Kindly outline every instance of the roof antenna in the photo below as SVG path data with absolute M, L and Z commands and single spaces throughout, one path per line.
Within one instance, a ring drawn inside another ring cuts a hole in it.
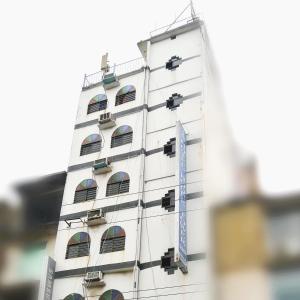
M 196 15 L 194 9 L 192 0 L 190 0 L 189 4 L 184 8 L 184 9 L 175 19 L 167 28 L 165 31 L 166 32 L 173 26 L 184 13 L 190 6 L 191 10 L 191 15 L 193 20 L 197 19 L 196 18 Z
M 190 0 L 190 4 L 191 14 L 192 19 L 195 20 L 196 18 L 196 14 L 194 9 L 193 0 Z

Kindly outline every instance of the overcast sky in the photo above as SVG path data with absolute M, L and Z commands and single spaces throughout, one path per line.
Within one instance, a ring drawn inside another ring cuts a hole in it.
M 0 2 L 0 85 L 0 132 L 1 142 L 0 165 L 1 175 L 0 192 L 4 191 L 9 184 L 20 179 L 65 170 L 68 163 L 75 116 L 84 73 L 92 73 L 99 69 L 101 55 L 108 51 L 112 62 L 120 63 L 140 56 L 136 43 L 140 40 L 147 38 L 151 30 L 170 23 L 187 4 L 187 0 L 83 0 L 10 0 Z M 300 64 L 300 35 L 299 0 L 195 0 L 195 7 L 205 21 L 222 79 L 225 99 L 229 117 L 235 138 L 240 145 L 257 156 L 260 180 L 264 190 L 271 193 L 300 190 L 300 144 L 298 133 L 300 126 L 299 110 L 300 93 L 299 88 Z

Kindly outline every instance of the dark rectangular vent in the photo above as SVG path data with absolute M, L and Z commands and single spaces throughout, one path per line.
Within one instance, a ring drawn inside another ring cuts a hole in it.
M 166 103 L 166 107 L 170 109 L 170 110 L 174 110 L 178 107 L 183 103 L 183 96 L 179 94 L 175 93 L 173 94 L 172 95 L 172 96 L 167 99 Z
M 178 268 L 177 264 L 175 263 L 174 254 L 174 248 L 169 248 L 167 252 L 164 253 L 164 256 L 161 257 L 161 268 L 163 268 L 168 274 L 169 275 L 174 274 L 175 272 Z
M 172 56 L 170 60 L 166 63 L 166 69 L 170 70 L 174 70 L 179 67 L 179 66 L 182 62 L 182 59 L 180 57 L 176 56 Z
M 164 154 L 170 157 L 174 157 L 176 152 L 176 138 L 172 138 L 166 143 L 168 144 L 165 144 L 163 148 L 164 152 Z
M 169 213 L 170 212 L 175 210 L 175 190 L 173 189 L 174 190 L 169 190 L 167 194 L 162 198 L 162 208 L 166 209 Z

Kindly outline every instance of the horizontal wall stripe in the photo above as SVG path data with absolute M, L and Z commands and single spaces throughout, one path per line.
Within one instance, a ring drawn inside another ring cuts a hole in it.
M 59 271 L 55 272 L 54 278 L 56 279 L 74 276 L 85 276 L 87 272 L 100 271 L 105 273 L 123 272 L 133 270 L 135 265 L 135 261 L 124 262 L 120 263 L 103 265 L 93 266 L 81 268 L 67 270 Z M 138 266 L 140 270 L 144 270 L 153 267 L 160 266 L 162 260 L 157 260 L 143 263 L 138 262 Z M 193 254 L 187 255 L 188 261 L 196 261 L 204 259 L 206 257 L 205 253 L 197 253 Z
M 138 200 L 134 200 L 134 201 L 127 202 L 115 205 L 113 205 L 102 207 L 100 208 L 106 213 L 107 213 L 115 211 L 124 210 L 137 207 L 139 202 Z M 77 219 L 82 217 L 86 217 L 88 210 L 84 210 L 76 213 L 64 215 L 60 216 L 60 220 L 63 221 L 67 220 L 72 220 Z
M 106 206 L 100 208 L 106 213 L 107 213 L 115 211 L 124 210 L 138 207 L 139 200 L 133 200 L 135 201 L 131 201 L 115 205 Z M 83 210 L 85 211 L 82 211 L 70 214 L 62 215 L 60 217 L 60 221 L 69 221 L 82 218 L 87 216 L 87 214 L 88 210 Z M 144 209 L 153 207 L 157 206 L 161 206 L 161 199 L 152 201 L 147 202 L 143 202 L 142 200 L 141 204 Z M 197 198 L 202 197 L 203 193 L 201 192 L 194 192 L 196 193 L 192 193 L 186 194 L 186 200 L 191 200 Z
M 149 93 L 160 90 L 173 86 L 179 84 L 183 83 L 197 79 L 201 78 L 202 76 L 203 75 L 198 75 L 200 76 L 197 76 L 187 79 L 173 83 L 162 87 L 150 90 L 149 89 Z
M 199 53 L 198 55 L 196 55 L 182 59 L 181 60 L 182 63 L 190 60 L 201 56 Z M 166 67 L 165 63 L 164 65 L 151 69 L 150 70 L 151 73 L 156 71 L 158 70 L 165 69 Z
M 104 273 L 122 272 L 131 270 L 133 269 L 135 265 L 135 261 L 130 261 L 126 262 L 112 264 L 102 265 L 97 266 L 93 266 L 82 268 L 73 269 L 55 272 L 55 274 L 54 278 L 56 279 L 73 276 L 85 276 L 87 272 L 100 271 Z
M 117 76 L 119 80 L 122 79 L 127 78 L 127 77 L 135 75 L 139 73 L 144 72 L 145 69 L 148 69 L 148 66 L 144 67 L 142 67 L 133 71 L 129 72 L 126 73 L 121 75 L 117 75 Z M 88 90 L 96 87 L 104 85 L 102 81 L 99 82 L 94 84 L 87 87 L 82 87 L 82 91 Z
M 139 266 L 140 270 L 144 270 L 153 267 L 160 266 L 161 264 L 161 260 L 157 260 L 153 261 L 144 263 L 139 263 Z M 196 261 L 200 260 L 205 259 L 206 256 L 205 253 L 194 253 L 196 254 L 191 254 L 187 256 L 188 261 Z
M 163 107 L 166 107 L 166 100 L 165 102 L 152 106 L 148 108 L 148 112 L 150 112 Z M 184 101 L 185 101 L 198 96 L 200 96 L 203 94 L 200 92 L 196 92 L 198 93 L 189 94 L 191 95 L 185 96 L 181 99 Z
M 108 157 L 108 158 L 111 162 L 115 162 L 131 158 L 136 157 L 142 154 L 144 154 L 147 156 L 157 153 L 161 152 L 163 151 L 163 147 L 159 147 L 161 148 L 154 149 L 147 151 L 143 148 L 139 150 L 133 151 L 126 153 Z M 94 163 L 94 160 L 90 162 L 83 163 L 81 164 L 73 165 L 68 167 L 68 172 L 70 172 L 92 167 Z M 202 142 L 200 138 L 195 138 L 197 139 L 193 139 L 186 142 L 186 145 L 190 145 Z
M 155 110 L 166 106 L 166 101 L 164 101 L 164 102 L 150 107 L 149 108 L 147 104 L 142 105 L 126 110 L 114 113 L 113 116 L 115 116 L 117 118 L 121 117 L 140 112 L 145 109 L 149 112 L 153 111 Z M 89 126 L 98 124 L 98 120 L 97 118 L 92 120 L 76 124 L 75 123 L 74 129 L 78 129 L 87 127 Z M 183 97 L 183 101 L 185 101 L 194 97 L 201 96 L 202 94 L 201 92 L 197 92 Z

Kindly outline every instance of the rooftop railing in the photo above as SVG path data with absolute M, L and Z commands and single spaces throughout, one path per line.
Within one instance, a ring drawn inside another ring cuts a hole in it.
M 108 73 L 115 73 L 117 77 L 118 76 L 143 68 L 145 65 L 144 59 L 142 57 L 135 59 L 119 64 L 111 66 Z M 101 82 L 103 77 L 104 73 L 103 71 L 99 71 L 94 73 L 87 75 L 84 76 L 83 89 L 89 88 L 90 87 L 96 85 Z

